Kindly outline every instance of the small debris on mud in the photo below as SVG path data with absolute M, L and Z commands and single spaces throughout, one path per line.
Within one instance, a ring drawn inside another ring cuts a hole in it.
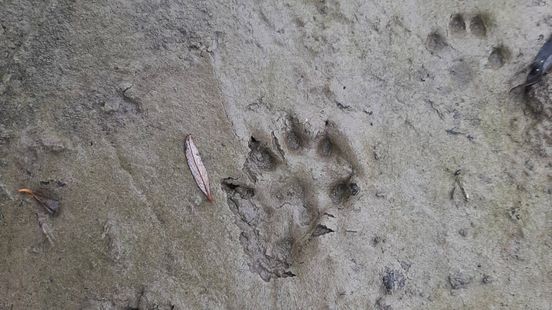
M 355 183 L 350 183 L 350 187 L 351 195 L 355 196 L 356 195 L 359 193 L 360 189 L 360 187 Z
M 404 287 L 406 282 L 406 280 L 404 276 L 400 271 L 387 269 L 386 270 L 385 274 L 382 279 L 387 294 L 392 294 L 396 291 Z
M 371 243 L 373 247 L 374 245 L 374 247 L 380 244 L 381 243 L 385 243 L 386 240 L 382 237 L 380 236 L 376 236 L 372 238 Z
M 35 212 L 37 219 L 38 224 L 42 232 L 47 238 L 51 245 L 54 245 L 54 238 L 50 228 L 47 222 L 48 220 L 48 214 L 52 216 L 56 216 L 59 212 L 60 205 L 58 201 L 52 198 L 48 198 L 42 193 L 26 188 L 21 188 L 17 192 L 26 194 L 30 196 L 41 206 L 42 206 L 47 213 L 40 211 Z
M 540 82 L 543 78 L 552 68 L 552 35 L 549 38 L 541 48 L 537 54 L 533 61 L 529 66 L 529 72 L 525 83 L 516 86 L 511 89 L 510 88 L 510 92 L 522 88 L 527 95 L 532 86 Z
M 470 276 L 464 273 L 460 272 L 455 272 L 457 273 L 450 274 L 448 278 L 450 284 L 453 290 L 454 289 L 461 289 L 465 288 L 470 284 L 472 280 Z
M 188 135 L 186 138 L 184 147 L 188 165 L 194 179 L 200 190 L 204 193 L 207 198 L 209 202 L 213 202 L 213 197 L 210 188 L 209 180 L 206 169 L 203 163 L 198 150 L 192 139 L 191 135 Z
M 488 284 L 492 283 L 492 277 L 489 275 L 484 274 L 481 280 L 482 285 L 483 284 Z
M 58 214 L 60 206 L 59 202 L 57 200 L 46 197 L 45 195 L 39 192 L 32 191 L 31 189 L 24 188 L 20 188 L 17 192 L 26 194 L 30 196 L 41 206 L 51 215 L 54 216 Z
M 344 104 L 338 101 L 335 101 L 336 105 L 340 110 L 345 111 L 350 111 L 352 110 L 351 106 L 347 105 Z
M 521 211 L 519 206 L 515 206 L 515 207 L 510 208 L 509 213 L 510 218 L 515 222 L 520 221 L 521 219 Z
M 37 220 L 37 221 L 42 232 L 46 237 L 52 246 L 53 244 L 54 246 L 54 238 L 50 228 L 49 227 L 47 223 L 47 215 L 43 213 L 39 212 L 36 212 Z
M 460 189 L 462 196 L 465 202 L 469 201 L 470 197 L 467 191 L 466 191 L 462 177 L 462 171 L 463 170 L 459 169 L 454 172 L 454 182 L 453 187 L 450 193 L 450 200 L 454 200 L 455 195 L 457 186 Z

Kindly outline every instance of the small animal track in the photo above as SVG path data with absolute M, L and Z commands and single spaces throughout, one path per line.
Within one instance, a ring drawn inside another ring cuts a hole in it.
M 449 45 L 447 44 L 445 39 L 439 32 L 435 31 L 434 31 L 427 36 L 425 44 L 427 49 L 433 54 L 437 52 L 439 52 Z
M 227 203 L 236 217 L 236 224 L 241 230 L 240 240 L 245 252 L 250 257 L 250 270 L 258 274 L 267 283 L 273 277 L 291 277 L 295 276 L 291 269 L 294 264 L 305 259 L 301 256 L 303 248 L 314 239 L 333 232 L 337 229 L 330 224 L 338 210 L 348 206 L 352 197 L 358 194 L 360 190 L 359 186 L 354 182 L 357 170 L 349 145 L 333 123 L 328 121 L 318 133 L 313 132 L 295 117 L 288 117 L 285 125 L 280 132 L 269 134 L 257 134 L 251 137 L 249 143 L 249 153 L 243 168 L 249 180 L 243 181 L 228 177 L 222 181 L 222 187 L 227 195 Z
M 451 19 L 449 23 L 449 28 L 451 33 L 456 34 L 464 34 L 466 31 L 466 24 L 464 19 L 462 15 L 460 14 L 455 14 L 451 16 Z
M 472 35 L 479 37 L 485 37 L 487 34 L 487 25 L 488 23 L 484 20 L 488 19 L 483 15 L 477 14 L 471 17 L 469 24 L 469 30 Z M 451 15 L 449 26 L 449 30 L 451 34 L 465 34 L 467 31 L 466 22 L 464 17 L 466 14 L 459 13 Z
M 465 36 L 469 33 L 473 38 L 482 39 L 487 38 L 490 17 L 485 14 L 477 14 L 455 13 L 450 16 L 448 27 L 448 34 L 460 41 L 469 38 Z M 509 59 L 511 54 L 508 48 L 500 43 L 490 48 L 490 52 L 487 61 L 487 68 L 496 70 L 502 68 Z M 426 47 L 431 54 L 437 54 L 445 50 L 445 48 L 450 46 L 452 50 L 456 50 L 453 45 L 449 45 L 446 38 L 441 35 L 439 31 L 435 30 L 428 35 L 425 43 Z M 456 63 L 449 70 L 454 80 L 458 80 L 461 84 L 465 84 L 466 73 L 470 70 L 465 70 L 466 68 L 458 68 L 458 63 Z M 459 80 L 455 75 L 459 70 L 460 69 L 461 77 Z M 458 59 L 462 62 L 462 58 Z
M 507 48 L 501 45 L 493 48 L 491 53 L 488 58 L 488 65 L 493 69 L 498 69 L 502 67 L 505 63 L 508 58 L 509 58 L 510 54 Z
M 475 15 L 470 21 L 470 29 L 471 33 L 479 37 L 485 37 L 487 33 L 487 27 L 484 18 L 480 15 Z

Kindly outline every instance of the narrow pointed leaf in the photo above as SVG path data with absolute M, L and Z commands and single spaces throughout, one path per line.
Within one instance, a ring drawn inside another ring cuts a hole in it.
M 211 194 L 209 181 L 206 169 L 202 161 L 197 148 L 192 139 L 191 135 L 188 135 L 186 138 L 184 147 L 188 165 L 196 183 L 201 191 L 204 193 L 208 200 L 208 201 L 212 202 L 213 200 L 212 194 Z
M 58 214 L 59 206 L 59 202 L 53 199 L 46 198 L 35 194 L 34 199 L 43 207 L 52 215 L 54 216 Z
M 22 188 L 16 191 L 20 192 L 18 193 L 23 193 L 28 195 L 30 196 L 41 206 L 51 215 L 53 216 L 57 215 L 60 207 L 60 205 L 58 201 L 53 199 L 48 198 L 41 194 L 33 191 L 30 189 L 26 188 Z

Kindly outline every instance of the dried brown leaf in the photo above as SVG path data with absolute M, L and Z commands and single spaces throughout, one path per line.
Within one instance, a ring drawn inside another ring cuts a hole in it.
M 184 148 L 187 161 L 189 167 L 193 177 L 200 190 L 204 193 L 208 200 L 208 201 L 212 202 L 213 200 L 212 194 L 211 194 L 209 181 L 206 169 L 202 161 L 197 148 L 192 139 L 191 135 L 188 135 L 185 140 Z
M 39 193 L 35 192 L 30 189 L 26 188 L 22 188 L 18 190 L 19 193 L 23 193 L 29 195 L 51 215 L 53 216 L 57 215 L 58 211 L 59 211 L 60 205 L 58 201 L 54 199 L 48 198 Z

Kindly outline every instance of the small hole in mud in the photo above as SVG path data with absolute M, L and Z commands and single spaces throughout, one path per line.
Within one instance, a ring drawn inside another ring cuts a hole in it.
M 470 29 L 471 33 L 477 36 L 482 37 L 486 36 L 487 30 L 486 24 L 482 16 L 480 15 L 476 15 L 471 19 L 470 24 Z
M 509 53 L 508 52 L 506 48 L 502 46 L 500 46 L 494 48 L 488 58 L 488 65 L 493 69 L 498 69 L 502 67 L 505 63 Z
M 444 38 L 437 32 L 432 32 L 427 36 L 426 41 L 426 48 L 431 52 L 435 52 L 439 51 L 443 49 L 447 46 L 447 44 Z
M 456 14 L 452 16 L 450 21 L 449 24 L 450 31 L 453 33 L 465 33 L 466 29 L 466 24 L 464 19 L 462 15 L 460 14 Z

